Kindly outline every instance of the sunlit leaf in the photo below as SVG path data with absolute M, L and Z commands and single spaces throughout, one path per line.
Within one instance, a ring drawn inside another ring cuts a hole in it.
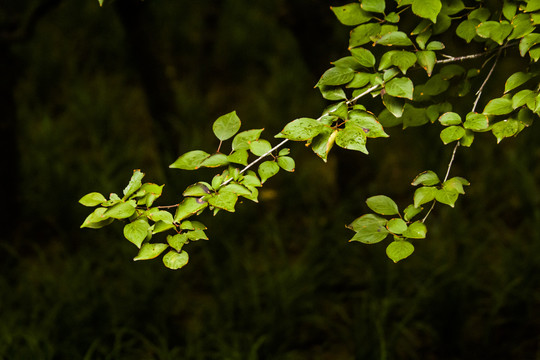
M 149 224 L 144 220 L 140 219 L 125 225 L 123 231 L 125 238 L 134 244 L 140 249 L 142 243 L 146 238 L 148 234 Z
M 217 208 L 225 210 L 231 212 L 235 212 L 235 205 L 238 199 L 238 195 L 232 192 L 224 191 L 226 192 L 220 192 L 209 198 L 208 201 L 209 204 Z
M 395 263 L 406 258 L 411 255 L 414 251 L 414 246 L 409 242 L 405 240 L 398 240 L 392 242 L 387 246 L 386 251 L 387 256 Z
M 258 172 L 261 179 L 262 184 L 263 183 L 269 178 L 277 174 L 278 173 L 280 168 L 278 164 L 274 161 L 266 161 L 259 165 Z
M 134 172 L 126 188 L 123 190 L 124 198 L 125 199 L 127 198 L 140 188 L 142 184 L 141 181 L 145 174 L 143 173 L 139 170 L 134 170 Z
M 399 214 L 398 206 L 390 197 L 383 195 L 378 195 L 368 198 L 366 201 L 366 203 L 370 209 L 379 214 L 384 215 L 394 215 Z
M 352 125 L 346 124 L 346 128 L 339 130 L 335 138 L 335 143 L 339 146 L 346 149 L 360 151 L 368 155 L 368 152 L 366 146 L 366 132 L 361 127 Z
M 262 156 L 270 151 L 272 148 L 271 144 L 266 140 L 262 139 L 261 139 L 254 141 L 250 142 L 250 150 L 254 155 L 258 156 Z
M 170 246 L 168 244 L 154 243 L 146 243 L 144 244 L 143 244 L 139 251 L 138 255 L 132 260 L 136 261 L 143 260 L 147 260 L 155 258 L 158 256 Z
M 250 146 L 249 147 L 250 142 L 258 140 L 261 134 L 264 129 L 252 129 L 254 130 L 249 130 L 238 133 L 233 139 L 232 144 L 232 149 L 236 151 L 239 150 L 249 150 Z
M 330 7 L 338 19 L 342 24 L 350 26 L 357 25 L 367 22 L 373 17 L 368 13 L 362 9 L 359 3 L 351 3 L 343 6 Z
M 419 174 L 413 181 L 412 184 L 414 186 L 422 185 L 427 186 L 431 186 L 436 185 L 440 183 L 440 179 L 436 173 L 430 170 L 429 170 Z
M 354 220 L 348 227 L 357 232 L 350 241 L 359 241 L 366 244 L 372 244 L 377 243 L 385 239 L 389 233 L 385 226 L 386 226 L 387 220 L 376 215 L 372 214 L 368 214 Z
M 451 206 L 453 208 L 455 203 L 458 198 L 459 194 L 456 190 L 452 189 L 443 188 L 441 189 L 437 189 L 436 193 L 435 194 L 435 198 L 438 202 Z
M 413 13 L 420 17 L 430 19 L 434 24 L 437 20 L 437 17 L 442 7 L 441 0 L 412 0 L 412 9 Z
M 182 251 L 179 253 L 175 251 L 169 251 L 168 253 L 164 255 L 163 260 L 164 265 L 168 268 L 174 270 L 176 270 L 183 267 L 184 266 L 188 263 L 189 259 L 188 253 L 186 251 Z
M 465 130 L 463 127 L 459 126 L 449 126 L 441 131 L 440 136 L 440 137 L 444 144 L 447 144 L 460 139 L 465 135 Z
M 174 218 L 174 222 L 178 222 L 195 214 L 202 210 L 208 206 L 208 202 L 198 198 L 190 197 L 186 197 L 179 205 L 177 209 Z
M 427 203 L 435 199 L 435 195 L 437 190 L 437 188 L 429 186 L 424 186 L 417 189 L 414 194 L 414 205 L 417 209 L 418 208 L 423 204 Z
M 185 170 L 194 170 L 198 169 L 203 161 L 211 155 L 201 150 L 194 150 L 186 153 L 180 156 L 174 163 L 169 166 L 171 168 L 175 168 Z
M 241 122 L 235 111 L 234 111 L 227 114 L 220 116 L 213 124 L 212 128 L 215 135 L 219 140 L 223 141 L 228 139 L 232 137 L 237 133 L 241 126 Z
M 402 235 L 408 238 L 421 239 L 425 238 L 427 233 L 427 229 L 424 223 L 420 221 L 416 221 L 408 226 L 408 230 L 404 231 Z
M 402 98 L 406 98 L 412 100 L 413 96 L 414 87 L 412 82 L 409 78 L 405 77 L 395 78 L 391 80 L 385 84 L 385 90 L 389 95 Z
M 299 118 L 287 124 L 281 132 L 275 137 L 280 137 L 295 141 L 304 141 L 309 140 L 313 138 L 319 134 L 323 130 L 324 125 L 314 119 L 308 118 Z
M 394 234 L 401 234 L 407 230 L 407 223 L 402 219 L 398 218 L 394 218 L 388 221 L 386 226 L 389 231 L 390 232 Z
M 85 206 L 89 207 L 93 207 L 98 205 L 108 200 L 101 194 L 97 192 L 92 192 L 82 197 L 79 201 L 79 203 Z

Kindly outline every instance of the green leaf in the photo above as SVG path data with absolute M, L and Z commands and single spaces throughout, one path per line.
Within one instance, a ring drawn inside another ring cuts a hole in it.
M 388 46 L 412 46 L 413 44 L 409 38 L 406 33 L 399 31 L 396 31 L 385 34 L 376 41 L 376 44 Z
M 405 221 L 399 218 L 394 218 L 388 221 L 386 226 L 389 231 L 390 232 L 394 234 L 401 234 L 407 230 L 407 225 Z
M 324 85 L 331 85 L 336 86 L 345 84 L 351 81 L 354 77 L 354 70 L 346 67 L 334 67 L 329 69 L 322 75 L 320 79 L 316 85 L 316 87 Z
M 249 144 L 253 141 L 258 140 L 261 134 L 264 129 L 252 129 L 254 130 L 249 130 L 238 133 L 234 138 L 232 142 L 232 148 L 234 151 L 241 150 L 249 150 L 250 146 Z
M 318 87 L 321 93 L 322 97 L 328 100 L 334 101 L 339 100 L 346 100 L 347 96 L 345 92 L 341 87 L 337 86 L 329 86 L 323 85 Z
M 251 196 L 251 191 L 246 187 L 240 184 L 232 182 L 228 184 L 220 189 L 220 193 L 227 192 L 231 192 L 239 196 Z
M 260 164 L 258 169 L 259 177 L 261 178 L 261 182 L 263 183 L 269 178 L 275 175 L 279 172 L 279 165 L 274 161 L 266 161 L 261 164 Z
M 480 131 L 485 130 L 489 127 L 489 123 L 488 116 L 484 114 L 474 113 L 475 112 L 471 112 L 466 115 L 466 119 L 463 125 L 465 129 L 467 129 L 475 131 Z
M 181 233 L 183 234 L 169 235 L 167 237 L 167 241 L 169 245 L 177 251 L 181 251 L 183 246 L 189 241 L 189 240 L 186 233 Z
M 431 121 L 427 115 L 426 109 L 422 108 L 417 108 L 407 103 L 404 107 L 404 113 L 401 118 L 403 122 L 403 129 L 408 127 L 419 126 L 423 125 Z
M 148 211 L 144 213 L 148 218 L 149 219 L 155 222 L 162 221 L 166 223 L 171 224 L 174 222 L 173 215 L 169 212 L 164 210 L 160 210 L 156 208 L 153 208 Z
M 444 144 L 447 144 L 460 139 L 465 135 L 465 130 L 463 127 L 459 126 L 449 126 L 441 131 L 440 136 L 440 137 Z
M 409 242 L 405 240 L 398 240 L 392 242 L 387 246 L 386 251 L 387 256 L 395 263 L 406 258 L 411 255 L 414 251 L 414 246 Z
M 235 212 L 235 205 L 238 199 L 238 195 L 232 192 L 226 191 L 224 192 L 220 192 L 216 194 L 208 199 L 208 203 L 216 208 L 222 209 L 231 212 Z
M 85 206 L 89 207 L 93 207 L 107 201 L 105 197 L 101 194 L 97 192 L 92 192 L 82 197 L 79 201 L 79 203 Z
M 175 222 L 178 222 L 195 214 L 202 210 L 208 206 L 208 202 L 199 198 L 189 197 L 183 200 L 178 207 L 175 214 L 174 219 Z
M 204 240 L 208 240 L 208 238 L 204 231 L 200 229 L 196 229 L 196 230 L 189 231 L 186 233 L 188 237 L 189 240 L 193 241 Z
M 364 48 L 355 48 L 350 50 L 351 53 L 356 60 L 363 66 L 367 68 L 370 68 L 374 66 L 376 62 L 375 56 L 368 50 Z
M 395 215 L 399 214 L 398 206 L 392 199 L 387 196 L 382 195 L 379 195 L 368 198 L 366 201 L 366 203 L 370 209 L 379 214 L 384 215 Z
M 372 17 L 371 15 L 362 9 L 359 3 L 352 3 L 342 6 L 334 7 L 330 7 L 339 21 L 343 24 L 349 26 L 358 25 L 369 21 Z
M 449 85 L 449 81 L 445 80 L 443 76 L 439 74 L 437 74 L 432 77 L 424 84 L 423 91 L 423 95 L 433 96 L 438 95 L 444 92 L 448 89 Z
M 395 78 L 391 80 L 385 84 L 385 90 L 389 95 L 402 98 L 406 98 L 412 100 L 413 96 L 414 87 L 412 82 L 409 78 L 405 77 Z
M 468 185 L 470 184 L 466 179 L 458 177 L 454 177 L 444 182 L 442 188 L 447 190 L 454 191 L 455 191 L 460 194 L 465 194 L 464 188 L 463 187 L 464 185 Z
M 381 25 L 377 23 L 369 23 L 360 25 L 352 30 L 350 35 L 349 48 L 353 48 L 358 47 L 372 41 L 371 38 L 379 34 L 381 30 Z
M 320 133 L 324 127 L 324 125 L 314 119 L 308 118 L 299 118 L 287 124 L 281 132 L 275 137 L 280 137 L 295 141 L 304 141 L 312 139 Z
M 175 251 L 169 251 L 163 258 L 163 262 L 166 267 L 170 269 L 175 270 L 179 269 L 186 265 L 188 263 L 189 259 L 188 253 L 186 251 L 182 251 L 179 253 Z
M 531 90 L 525 89 L 526 90 L 522 90 L 515 94 L 512 98 L 512 107 L 515 109 L 529 103 L 534 103 L 537 94 L 536 92 Z
M 360 151 L 368 155 L 368 152 L 366 146 L 366 134 L 364 130 L 360 127 L 352 125 L 346 124 L 346 128 L 339 130 L 335 138 L 335 143 L 339 146 L 346 149 Z
M 216 153 L 207 158 L 203 161 L 201 162 L 199 166 L 202 167 L 206 167 L 213 168 L 222 166 L 230 164 L 227 155 L 220 153 Z
M 125 238 L 134 244 L 139 248 L 141 248 L 141 244 L 146 238 L 148 234 L 149 224 L 145 220 L 139 219 L 124 226 L 124 230 L 123 231 Z
M 533 77 L 532 73 L 517 72 L 513 74 L 507 79 L 507 80 L 505 84 L 505 89 L 504 93 L 506 93 L 520 86 L 525 83 Z
M 227 156 L 228 161 L 232 163 L 244 165 L 247 165 L 249 155 L 247 150 L 236 150 L 231 153 L 231 154 Z
M 502 139 L 516 135 L 519 130 L 519 122 L 513 119 L 508 119 L 495 123 L 492 128 L 493 135 L 497 138 L 497 143 L 499 143 Z
M 210 192 L 211 188 L 210 184 L 203 182 L 198 182 L 198 183 L 191 185 L 183 192 L 183 196 L 186 197 L 190 196 L 199 197 L 204 196 L 211 193 Z
M 221 116 L 213 123 L 213 131 L 216 137 L 221 141 L 227 140 L 232 137 L 237 133 L 241 126 L 241 122 L 235 111 L 226 114 Z
M 349 112 L 349 119 L 347 122 L 348 125 L 353 124 L 358 127 L 362 128 L 363 132 L 364 132 L 366 137 L 372 138 L 383 137 L 390 137 L 384 130 L 381 124 L 377 120 L 374 115 L 366 111 L 360 110 L 353 110 Z
M 530 14 L 520 14 L 510 19 L 512 27 L 513 25 L 513 30 L 511 34 L 507 39 L 510 40 L 521 38 L 535 30 L 535 26 L 533 26 L 532 20 Z
M 180 156 L 174 163 L 169 166 L 171 168 L 175 168 L 185 170 L 194 170 L 198 169 L 203 161 L 211 155 L 201 150 L 195 150 L 186 153 Z
M 398 118 L 402 116 L 404 110 L 405 100 L 391 96 L 387 94 L 382 95 L 382 100 L 384 105 L 392 114 L 393 115 Z
M 348 227 L 357 232 L 350 241 L 359 241 L 366 244 L 372 244 L 377 243 L 385 239 L 389 233 L 385 226 L 387 222 L 387 220 L 378 216 L 374 214 L 368 214 L 360 217 L 354 220 Z
M 423 185 L 426 186 L 431 186 L 436 185 L 440 183 L 440 179 L 436 173 L 430 170 L 423 172 L 416 176 L 412 183 L 413 186 Z
M 323 161 L 327 162 L 327 157 L 329 152 L 333 146 L 339 130 L 334 130 L 326 126 L 321 133 L 314 138 L 311 147 L 314 153 L 318 155 Z
M 539 43 L 540 43 L 540 34 L 538 33 L 532 33 L 525 36 L 520 40 L 519 47 L 520 52 L 521 56 L 525 56 L 531 47 Z
M 406 74 L 407 70 L 415 64 L 417 60 L 417 56 L 414 53 L 406 51 L 398 51 L 394 52 L 391 59 L 392 63 L 396 66 L 401 70 L 403 74 Z
M 540 10 L 540 0 L 528 0 L 527 3 L 526 7 L 524 11 L 526 12 L 530 12 Z
M 423 204 L 427 203 L 435 199 L 435 195 L 437 190 L 435 187 L 425 186 L 424 186 L 417 189 L 414 194 L 414 207 L 418 208 Z
M 126 202 L 121 202 L 108 208 L 103 215 L 115 219 L 123 219 L 127 218 L 131 216 L 135 213 L 136 204 L 136 200 L 130 200 Z
M 124 198 L 125 199 L 127 198 L 140 188 L 142 184 L 141 181 L 145 174 L 143 173 L 139 170 L 134 170 L 134 172 L 126 188 L 123 190 Z
M 423 210 L 422 206 L 417 208 L 413 205 L 408 205 L 404 210 L 404 218 L 406 221 L 410 221 L 413 218 Z
M 104 215 L 104 214 L 108 208 L 100 207 L 94 210 L 91 214 L 87 216 L 80 228 L 89 228 L 98 229 L 110 224 L 115 220 Z
M 474 38 L 477 34 L 476 32 L 476 28 L 480 23 L 480 21 L 476 19 L 468 19 L 470 20 L 465 20 L 460 23 L 456 29 L 456 35 L 463 39 L 468 43 L 470 43 Z
M 261 181 L 260 181 L 255 172 L 251 171 L 247 171 L 249 172 L 243 177 L 242 182 L 244 185 L 256 187 L 261 187 L 262 185 Z
M 506 21 L 499 22 L 495 21 L 484 21 L 477 27 L 476 31 L 479 36 L 483 38 L 487 38 L 491 39 L 501 45 L 505 42 L 504 41 L 513 30 L 513 26 Z
M 434 23 L 436 23 L 438 14 L 441 11 L 442 5 L 440 0 L 412 0 L 412 9 L 413 13 L 420 17 L 430 19 Z
M 443 188 L 437 190 L 435 196 L 435 198 L 438 202 L 454 207 L 455 202 L 458 198 L 459 194 L 456 190 L 452 189 L 447 189 Z
M 433 51 L 442 50 L 446 47 L 445 46 L 442 42 L 436 41 L 432 41 L 427 45 L 426 49 L 429 50 Z
M 355 71 L 359 71 L 363 69 L 363 66 L 352 56 L 346 56 L 344 57 L 330 63 L 336 67 L 339 68 L 345 68 L 350 69 Z
M 249 144 L 250 146 L 250 150 L 254 155 L 258 156 L 262 156 L 270 151 L 272 148 L 271 144 L 266 140 L 262 139 L 258 139 L 260 140 L 253 141 Z
M 505 98 L 497 98 L 491 100 L 485 107 L 483 111 L 483 115 L 504 115 L 509 113 L 513 111 L 513 108 L 511 99 Z
M 481 7 L 474 10 L 468 15 L 468 19 L 475 19 L 479 21 L 480 22 L 484 22 L 488 20 L 491 14 L 490 10 L 485 7 Z
M 370 83 L 371 74 L 367 73 L 360 73 L 356 72 L 354 76 L 353 80 L 346 85 L 347 88 L 361 88 Z
M 132 260 L 136 261 L 143 260 L 147 260 L 155 258 L 158 256 L 170 246 L 166 244 L 156 243 L 145 243 L 140 249 L 138 255 Z
M 428 76 L 431 76 L 432 72 L 437 61 L 435 52 L 431 51 L 418 51 L 416 54 L 417 60 L 419 65 L 427 72 Z
M 277 160 L 277 164 L 284 170 L 290 172 L 294 172 L 295 168 L 295 163 L 294 159 L 288 156 L 279 156 Z
M 454 112 L 447 112 L 442 115 L 438 119 L 441 124 L 445 126 L 457 125 L 461 124 L 462 121 L 460 115 Z
M 417 221 L 411 224 L 410 224 L 408 228 L 402 235 L 408 238 L 421 239 L 425 238 L 427 233 L 427 229 L 424 223 L 420 221 Z
M 370 12 L 384 13 L 385 9 L 385 1 L 383 0 L 362 0 L 361 2 L 361 6 L 363 10 Z

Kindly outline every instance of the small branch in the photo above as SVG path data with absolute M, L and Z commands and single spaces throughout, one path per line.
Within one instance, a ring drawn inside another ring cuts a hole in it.
M 491 68 L 483 82 L 480 87 L 476 93 L 476 98 L 473 104 L 471 112 L 474 112 L 481 96 L 484 88 L 488 81 L 492 75 L 497 64 L 501 54 L 504 47 L 499 48 L 494 62 Z M 448 178 L 455 159 L 455 157 L 457 150 L 460 145 L 459 140 L 454 147 L 447 169 L 443 182 L 447 181 Z M 424 223 L 432 211 L 435 206 L 436 202 L 435 199 L 427 213 L 421 221 L 423 223 Z
M 284 140 L 265 153 L 254 160 L 243 168 L 239 173 L 241 174 L 245 172 L 259 162 L 264 158 L 268 156 L 281 147 L 290 140 L 285 138 Z M 370 93 L 380 87 L 380 85 L 374 85 L 352 99 L 347 101 L 346 104 L 349 105 L 355 102 L 362 97 Z M 230 178 L 223 182 L 222 186 L 226 185 L 234 179 Z M 320 121 L 324 116 L 330 113 L 325 113 L 318 118 L 317 121 Z
M 461 61 L 473 59 L 491 54 L 493 52 L 498 51 L 499 53 L 504 49 L 515 46 L 518 42 L 513 42 L 486 52 L 457 57 L 455 57 L 447 55 L 442 55 L 447 58 L 446 59 L 438 60 L 435 62 L 438 64 L 448 63 Z

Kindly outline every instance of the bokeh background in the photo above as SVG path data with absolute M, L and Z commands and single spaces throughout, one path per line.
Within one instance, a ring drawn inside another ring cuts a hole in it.
M 347 55 L 348 29 L 338 23 L 328 6 L 345 3 L 316 0 L 199 0 L 195 1 L 117 0 L 99 7 L 97 1 L 31 0 L 0 2 L 0 108 L 2 164 L 2 230 L 0 236 L 0 359 L 540 359 L 540 129 L 536 124 L 498 145 L 491 134 L 480 135 L 471 149 L 459 149 L 453 174 L 466 177 L 472 183 L 454 209 L 437 205 L 428 222 L 428 239 L 415 241 L 416 253 L 396 265 L 386 258 L 384 244 L 370 246 L 346 242 L 354 234 L 343 226 L 368 210 L 363 200 L 378 193 L 394 197 L 403 208 L 412 200 L 411 180 L 421 171 L 431 169 L 444 174 L 452 150 L 440 143 L 437 124 L 408 130 L 389 129 L 390 138 L 369 143 L 370 156 L 336 150 L 326 165 L 301 144 L 291 146 L 298 166 L 294 174 L 282 173 L 268 181 L 257 204 L 245 202 L 235 212 L 203 217 L 210 240 L 189 245 L 190 263 L 180 271 L 167 270 L 160 261 L 133 262 L 137 249 L 123 238 L 121 223 L 97 231 L 78 228 L 90 210 L 76 203 L 87 192 L 121 192 L 135 168 L 144 170 L 147 181 L 167 184 L 161 205 L 177 203 L 184 188 L 199 179 L 209 180 L 214 172 L 183 172 L 166 167 L 181 153 L 197 148 L 212 152 L 217 146 L 210 127 L 215 118 L 236 109 L 245 129 L 264 127 L 268 139 L 288 122 L 300 116 L 318 117 L 326 104 L 313 86 L 332 60 Z

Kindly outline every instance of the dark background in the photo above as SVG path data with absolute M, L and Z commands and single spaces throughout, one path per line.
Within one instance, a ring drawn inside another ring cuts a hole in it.
M 209 180 L 214 172 L 183 172 L 166 167 L 181 153 L 197 148 L 211 152 L 218 146 L 210 130 L 214 118 L 236 109 L 245 129 L 264 127 L 268 139 L 290 121 L 301 116 L 318 117 L 325 105 L 314 85 L 332 60 L 347 55 L 348 29 L 338 23 L 325 0 L 199 0 L 195 1 L 117 0 L 100 8 L 97 1 L 28 0 L 20 2 L 0 1 L 0 108 L 2 164 L 2 230 L 0 246 L 0 359 L 538 359 L 540 355 L 540 154 L 538 125 L 498 145 L 491 134 L 480 134 L 471 149 L 459 149 L 453 173 L 472 181 L 454 209 L 437 205 L 428 222 L 428 239 L 415 241 L 416 251 L 410 258 L 395 265 L 386 258 L 384 244 L 370 246 L 346 242 L 354 234 L 343 226 L 368 210 L 363 200 L 378 193 L 394 197 L 402 208 L 411 202 L 414 189 L 409 184 L 417 173 L 431 168 L 443 176 L 452 150 L 440 143 L 438 124 L 405 131 L 390 129 L 391 138 L 369 142 L 370 156 L 336 150 L 326 165 L 302 145 L 291 145 L 298 167 L 294 174 L 282 173 L 270 180 L 261 192 L 259 205 L 250 202 L 237 206 L 237 213 L 203 217 L 210 240 L 189 245 L 190 263 L 180 271 L 167 270 L 159 260 L 133 263 L 137 249 L 123 238 L 121 223 L 99 230 L 78 229 L 89 210 L 76 203 L 81 196 L 92 191 L 120 193 L 136 167 L 148 174 L 144 180 L 166 185 L 162 205 L 176 203 L 185 187 L 197 180 Z M 502 66 L 499 82 L 509 75 Z

